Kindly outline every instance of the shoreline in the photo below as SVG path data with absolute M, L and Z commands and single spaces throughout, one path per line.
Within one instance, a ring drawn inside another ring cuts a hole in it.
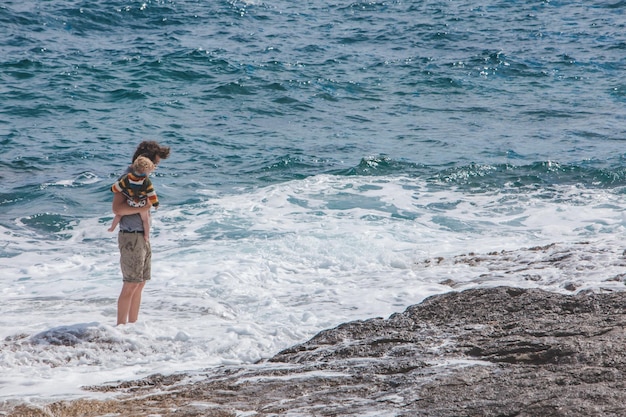
M 622 313 L 626 292 L 618 291 L 602 293 L 584 291 L 570 296 L 537 289 L 496 287 L 452 292 L 434 296 L 389 317 L 349 322 L 321 332 L 307 342 L 291 347 L 260 363 L 246 366 L 224 366 L 195 374 L 154 375 L 140 380 L 87 388 L 91 392 L 114 394 L 116 398 L 104 401 L 85 399 L 49 403 L 40 407 L 24 404 L 8 409 L 0 407 L 0 415 L 9 417 L 129 415 L 193 416 L 280 415 L 362 415 L 374 412 L 378 415 L 423 415 L 428 416 L 481 415 L 606 416 L 626 414 L 621 395 L 626 387 L 623 376 L 626 371 L 626 317 Z

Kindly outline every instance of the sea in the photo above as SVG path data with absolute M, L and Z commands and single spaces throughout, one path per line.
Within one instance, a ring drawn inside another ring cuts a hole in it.
M 139 0 L 3 0 L 0 9 L 0 403 L 17 400 L 35 403 L 96 396 L 84 387 L 139 379 L 154 374 L 196 373 L 222 366 L 254 365 L 343 322 L 390 316 L 431 296 L 464 289 L 505 285 L 564 293 L 623 291 L 626 271 L 626 1 L 502 0 L 341 1 L 323 0 Z M 152 278 L 145 288 L 138 322 L 116 327 L 116 302 L 122 285 L 116 234 L 107 231 L 112 219 L 110 185 L 125 171 L 139 142 L 152 139 L 172 149 L 152 177 L 161 205 L 152 212 Z

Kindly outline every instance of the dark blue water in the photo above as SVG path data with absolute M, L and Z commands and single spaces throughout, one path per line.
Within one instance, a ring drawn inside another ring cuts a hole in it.
M 286 1 L 216 1 L 4 2 L 0 8 L 0 72 L 2 104 L 0 108 L 0 180 L 0 222 L 7 227 L 17 218 L 45 215 L 66 223 L 72 218 L 106 213 L 111 182 L 122 172 L 139 140 L 152 139 L 172 147 L 172 157 L 163 163 L 155 179 L 167 204 L 177 206 L 204 200 L 195 190 L 207 188 L 227 193 L 323 174 L 346 176 L 374 175 L 420 177 L 438 187 L 459 186 L 473 192 L 505 187 L 540 187 L 567 183 L 619 189 L 625 184 L 624 128 L 626 96 L 626 2 L 502 1 L 479 5 L 469 1 L 371 2 L 340 3 L 314 0 L 301 5 Z

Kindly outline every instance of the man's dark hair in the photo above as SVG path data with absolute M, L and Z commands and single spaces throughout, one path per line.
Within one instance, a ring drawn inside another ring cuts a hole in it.
M 159 145 L 156 141 L 142 141 L 138 146 L 133 157 L 133 161 L 139 156 L 144 156 L 148 158 L 154 163 L 157 156 L 161 159 L 168 159 L 170 152 L 170 147 L 163 146 Z

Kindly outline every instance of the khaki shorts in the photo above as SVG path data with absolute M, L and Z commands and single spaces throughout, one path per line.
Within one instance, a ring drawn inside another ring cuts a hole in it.
M 139 283 L 147 281 L 151 279 L 151 250 L 150 243 L 145 241 L 143 232 L 137 233 L 127 233 L 119 232 L 118 237 L 118 245 L 120 252 L 120 262 L 121 270 L 124 282 Z

